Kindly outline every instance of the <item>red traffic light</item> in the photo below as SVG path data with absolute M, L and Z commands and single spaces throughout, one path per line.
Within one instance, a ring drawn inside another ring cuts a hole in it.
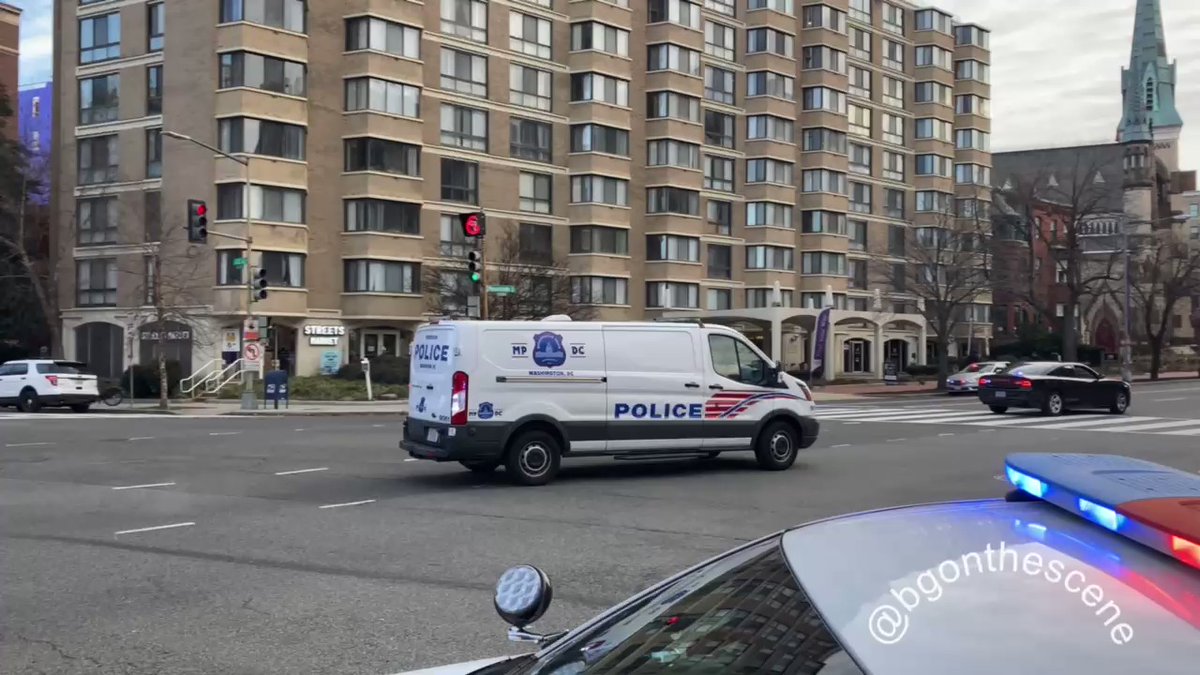
M 478 214 L 471 214 L 466 217 L 463 226 L 465 235 L 471 237 L 479 236 L 482 232 L 482 228 L 480 224 Z
M 207 212 L 206 204 L 201 203 L 196 206 L 196 214 L 199 216 L 205 216 Z

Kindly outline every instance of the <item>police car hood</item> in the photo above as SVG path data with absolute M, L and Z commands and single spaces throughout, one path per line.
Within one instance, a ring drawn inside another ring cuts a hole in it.
M 393 675 L 466 675 L 487 666 L 509 660 L 515 657 L 497 657 L 453 664 L 412 671 L 404 671 Z

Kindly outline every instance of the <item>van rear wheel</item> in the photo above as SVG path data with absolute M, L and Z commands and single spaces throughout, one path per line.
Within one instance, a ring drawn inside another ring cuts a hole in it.
M 519 485 L 533 486 L 544 485 L 552 481 L 559 471 L 561 460 L 561 448 L 557 440 L 551 434 L 538 430 L 533 430 L 519 434 L 511 443 L 504 462 L 506 471 L 512 481 Z
M 797 430 L 794 426 L 782 421 L 769 424 L 759 437 L 755 450 L 756 458 L 760 468 L 775 471 L 786 470 L 794 463 L 798 455 L 799 441 L 799 435 Z

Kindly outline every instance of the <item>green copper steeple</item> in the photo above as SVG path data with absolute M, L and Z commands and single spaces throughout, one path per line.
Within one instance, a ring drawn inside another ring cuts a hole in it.
M 1150 140 L 1150 123 L 1156 129 L 1179 128 L 1184 123 L 1175 106 L 1176 63 L 1168 61 L 1165 36 L 1159 0 L 1137 0 L 1130 62 L 1128 68 L 1122 68 L 1123 115 L 1118 131 L 1118 139 L 1122 141 Z

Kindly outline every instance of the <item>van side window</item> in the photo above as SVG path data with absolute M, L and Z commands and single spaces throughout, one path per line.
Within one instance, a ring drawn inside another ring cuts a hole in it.
M 759 357 L 744 343 L 730 336 L 710 335 L 709 342 L 714 371 L 720 376 L 746 384 L 761 384 L 765 378 L 767 367 L 765 362 Z

